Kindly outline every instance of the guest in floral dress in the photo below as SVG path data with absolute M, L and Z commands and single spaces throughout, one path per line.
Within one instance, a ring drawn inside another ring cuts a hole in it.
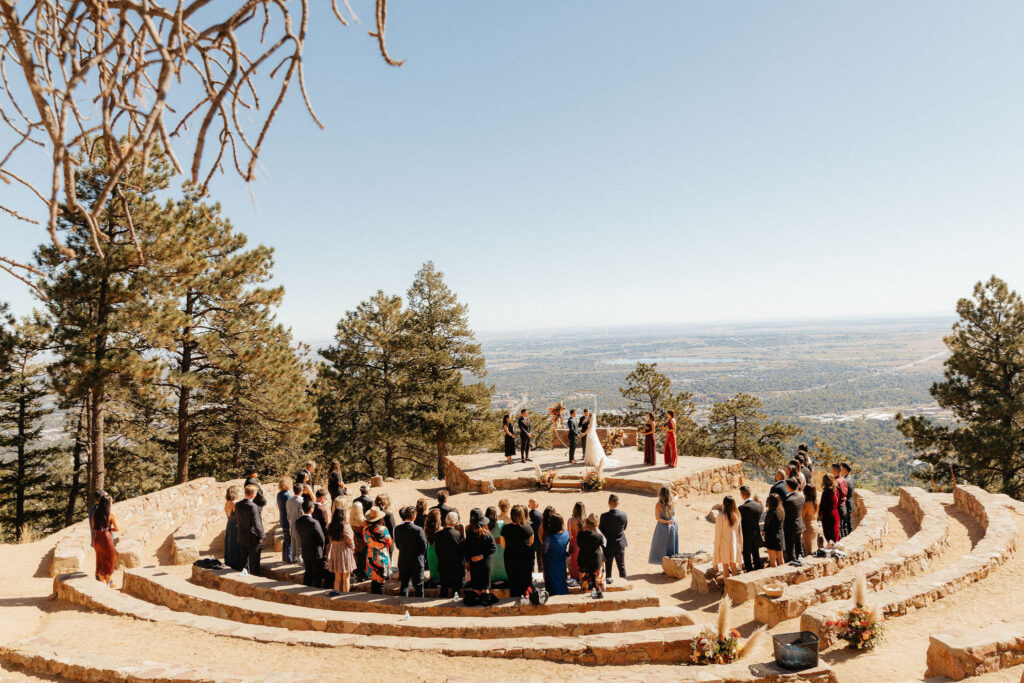
M 339 498 L 342 504 L 336 506 L 327 533 L 329 543 L 328 550 L 328 570 L 334 574 L 334 589 L 331 596 L 350 591 L 350 575 L 356 568 L 354 549 L 355 545 L 352 526 L 348 523 L 348 506 L 344 504 L 343 499 Z
M 385 515 L 381 509 L 375 506 L 367 512 L 365 517 L 366 523 L 363 530 L 364 539 L 367 549 L 366 571 L 369 575 L 371 582 L 371 593 L 382 594 L 384 583 L 390 575 L 390 550 L 392 546 L 392 538 L 383 522 Z

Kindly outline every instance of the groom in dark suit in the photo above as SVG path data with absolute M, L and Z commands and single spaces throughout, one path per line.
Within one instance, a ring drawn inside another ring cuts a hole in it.
M 575 453 L 578 443 L 580 431 L 580 426 L 575 416 L 576 412 L 573 408 L 569 413 L 569 417 L 566 424 L 568 433 L 569 463 L 575 463 Z
M 583 415 L 579 422 L 579 434 L 586 434 L 588 428 L 590 423 L 590 415 L 588 409 L 583 409 Z M 585 437 L 581 443 L 582 453 L 585 460 L 586 457 L 586 450 L 587 440 Z
M 529 456 L 532 434 L 527 414 L 527 410 L 523 409 L 520 416 L 517 421 L 520 437 L 520 442 L 521 462 L 526 462 L 531 460 Z

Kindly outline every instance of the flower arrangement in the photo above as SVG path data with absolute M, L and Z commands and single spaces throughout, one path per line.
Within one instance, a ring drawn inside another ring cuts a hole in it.
M 545 490 L 552 490 L 554 482 L 557 477 L 557 472 L 553 469 L 542 472 L 539 466 L 535 466 L 535 482 L 538 488 Z
M 833 631 L 839 639 L 846 640 L 850 649 L 868 650 L 873 648 L 884 640 L 884 627 L 880 619 L 876 608 L 871 607 L 866 604 L 866 584 L 863 574 L 857 576 L 855 585 L 854 596 L 855 607 L 847 611 L 839 613 L 835 619 L 826 622 L 826 627 Z
M 615 449 L 621 447 L 624 441 L 624 431 L 620 428 L 617 428 L 608 430 L 605 440 L 602 442 L 602 446 L 607 454 L 611 454 Z
M 561 422 L 563 413 L 565 412 L 565 407 L 564 402 L 560 401 L 548 407 L 548 412 L 554 425 L 555 425 L 556 429 Z
M 740 633 L 734 628 L 730 628 L 728 624 L 731 607 L 731 599 L 726 595 L 720 603 L 717 624 L 717 628 L 707 627 L 702 630 L 694 640 L 690 657 L 690 663 L 698 665 L 719 664 L 728 664 L 739 660 L 745 654 L 751 651 L 754 645 L 763 635 L 765 631 L 764 627 L 757 629 L 745 643 L 740 644 Z
M 597 491 L 602 490 L 605 483 L 603 475 L 603 462 L 596 468 L 586 468 L 582 478 L 582 486 L 584 491 Z

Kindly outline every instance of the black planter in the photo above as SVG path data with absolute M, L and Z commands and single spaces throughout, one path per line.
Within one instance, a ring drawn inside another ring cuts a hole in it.
M 779 667 L 789 670 L 801 670 L 816 667 L 818 663 L 819 638 L 816 634 L 806 631 L 801 632 L 780 634 L 772 636 L 775 662 Z

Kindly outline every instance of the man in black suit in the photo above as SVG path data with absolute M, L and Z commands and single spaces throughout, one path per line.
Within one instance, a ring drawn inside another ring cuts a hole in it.
M 785 481 L 788 493 L 783 502 L 783 507 L 785 516 L 783 524 L 784 537 L 786 545 L 784 558 L 787 562 L 797 559 L 803 555 L 801 535 L 804 529 L 802 518 L 802 509 L 806 499 L 798 490 L 799 482 L 794 476 Z
M 449 493 L 446 489 L 442 489 L 437 492 L 436 496 L 438 503 L 430 508 L 428 512 L 436 509 L 440 511 L 441 517 L 441 522 L 443 525 L 447 517 L 448 513 L 453 511 L 453 508 L 446 504 Z
M 852 521 L 855 509 L 854 496 L 854 479 L 850 465 L 843 461 L 840 465 L 841 474 L 847 485 L 846 514 L 841 517 L 841 536 L 844 537 L 852 532 Z
M 590 423 L 590 414 L 588 409 L 584 409 L 583 414 L 579 422 L 579 433 L 584 434 L 586 433 Z M 585 438 L 580 444 L 584 461 L 586 457 L 586 449 L 587 441 Z
M 778 469 L 775 474 L 775 483 L 770 487 L 769 495 L 774 494 L 778 495 L 781 501 L 785 501 L 788 494 L 787 486 L 785 481 L 786 477 L 786 472 L 782 469 Z
M 415 507 L 407 506 L 398 511 L 403 522 L 394 528 L 394 543 L 399 552 L 398 563 L 400 586 L 400 590 L 403 597 L 409 597 L 409 587 L 411 583 L 415 597 L 423 597 L 424 572 L 426 560 L 427 542 L 423 529 L 414 524 L 415 514 Z
M 739 488 L 743 502 L 738 508 L 741 519 L 741 528 L 743 539 L 743 553 L 744 571 L 748 572 L 761 569 L 763 565 L 759 550 L 763 545 L 760 524 L 763 508 L 761 504 L 752 498 L 751 489 L 746 484 Z
M 253 485 L 257 487 L 257 493 L 254 499 L 255 504 L 262 509 L 266 506 L 267 502 L 257 477 L 257 469 L 255 465 L 249 465 L 246 469 L 246 478 L 243 486 Z
M 438 558 L 438 565 L 440 585 L 440 596 L 447 599 L 463 589 L 466 571 L 466 564 L 463 547 L 463 537 L 458 528 L 459 522 L 458 513 L 452 510 L 444 520 L 445 527 L 435 535 L 435 547 Z
M 315 496 L 314 506 L 311 515 L 320 526 L 322 531 L 326 537 L 327 528 L 329 524 L 329 513 L 326 505 L 327 493 L 322 489 L 318 489 Z
M 606 582 L 611 582 L 611 575 L 613 558 L 617 566 L 620 578 L 625 579 L 626 575 L 624 555 L 627 544 L 625 533 L 628 523 L 627 514 L 617 509 L 619 500 L 616 494 L 610 494 L 608 504 L 610 509 L 600 516 L 599 529 L 606 539 L 605 566 L 605 572 Z
M 305 570 L 303 578 L 303 585 L 311 587 L 320 588 L 322 584 L 326 539 L 319 524 L 311 515 L 315 504 L 308 500 L 303 500 L 302 507 L 303 514 L 295 523 L 297 533 L 301 542 L 301 553 Z
M 258 486 L 250 484 L 244 487 L 244 498 L 235 504 L 235 511 L 238 530 L 238 542 L 246 559 L 246 569 L 250 575 L 259 576 L 261 570 L 260 565 L 262 548 L 265 535 L 261 515 L 261 509 L 254 500 L 259 490 Z
M 540 531 L 543 520 L 543 516 L 535 499 L 528 500 L 528 520 L 533 532 L 533 543 L 532 548 L 536 564 L 537 571 L 543 572 L 543 545 L 540 539 L 541 536 Z M 533 570 L 533 562 L 531 562 L 531 573 Z
M 295 478 L 295 482 L 303 484 L 304 486 L 308 488 L 309 493 L 304 493 L 303 495 L 311 500 L 312 500 L 311 492 L 314 485 L 314 480 L 316 465 L 314 461 L 310 460 L 305 463 L 305 464 L 303 469 L 299 471 Z
M 529 456 L 532 433 L 526 409 L 523 409 L 517 422 L 520 438 L 520 444 L 521 462 L 526 462 L 532 460 Z
M 575 452 L 578 444 L 580 431 L 579 423 L 575 417 L 576 413 L 575 408 L 569 411 L 569 417 L 566 424 L 568 432 L 569 463 L 575 463 Z
M 368 485 L 364 484 L 360 486 L 360 496 L 355 499 L 354 502 L 359 504 L 363 509 L 364 514 L 373 506 L 374 500 L 368 496 L 370 489 Z

